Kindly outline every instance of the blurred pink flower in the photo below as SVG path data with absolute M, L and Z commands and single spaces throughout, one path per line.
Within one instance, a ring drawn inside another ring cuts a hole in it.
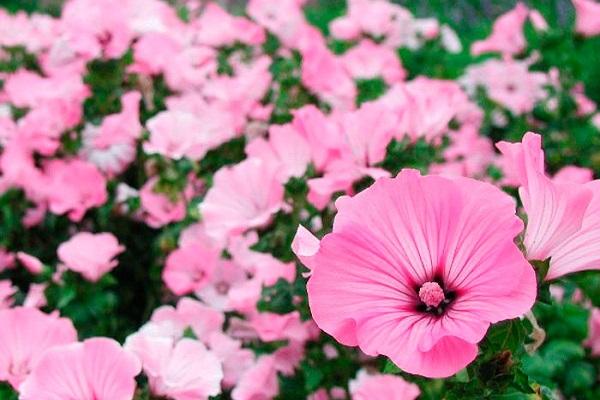
M 268 165 L 279 171 L 278 176 L 280 181 L 284 183 L 291 177 L 301 177 L 305 172 L 307 167 L 311 160 L 311 151 L 308 143 L 305 138 L 301 136 L 291 124 L 284 125 L 271 125 L 269 128 L 269 135 L 268 139 L 259 137 L 249 142 L 246 146 L 245 150 L 248 157 L 258 158 Z
M 45 184 L 44 190 L 50 211 L 56 214 L 68 213 L 69 218 L 76 222 L 81 220 L 88 209 L 103 205 L 107 200 L 106 180 L 94 165 L 78 159 L 65 160 L 61 159 L 52 159 L 45 163 L 43 168 Z
M 600 34 L 600 3 L 596 2 L 593 0 L 571 0 L 576 10 L 576 19 L 575 28 L 576 32 L 586 36 L 595 36 Z
M 174 201 L 166 194 L 155 192 L 155 187 L 158 182 L 158 176 L 150 179 L 144 184 L 139 193 L 144 219 L 148 225 L 154 228 L 158 228 L 172 222 L 183 220 L 186 214 L 186 199 L 181 197 Z
M 46 350 L 59 345 L 63 345 L 77 341 L 77 333 L 71 321 L 66 318 L 59 318 L 58 313 L 46 314 L 35 308 L 16 307 L 11 309 L 0 310 L 0 381 L 8 381 L 16 390 L 35 367 Z
M 536 297 L 535 274 L 512 239 L 523 229 L 523 223 L 515 214 L 515 203 L 510 197 L 491 185 L 466 178 L 449 179 L 437 176 L 421 176 L 413 170 L 403 170 L 395 179 L 379 179 L 369 188 L 351 198 L 342 196 L 336 203 L 338 209 L 332 233 L 325 236 L 310 261 L 312 273 L 307 285 L 310 308 L 317 325 L 345 345 L 358 346 L 368 355 L 384 354 L 406 372 L 432 377 L 445 377 L 454 374 L 471 362 L 477 356 L 477 343 L 482 339 L 491 323 L 517 317 L 530 309 Z
M 92 400 L 129 400 L 133 398 L 136 385 L 135 376 L 139 374 L 141 368 L 140 361 L 132 354 L 122 349 L 116 341 L 106 338 L 91 338 L 83 342 L 54 347 L 44 353 L 37 362 L 30 375 L 19 388 L 21 400 L 42 400 L 65 399 Z
M 17 252 L 16 255 L 17 260 L 32 274 L 40 274 L 43 270 L 43 263 L 36 257 L 24 252 Z
M 61 244 L 57 251 L 59 259 L 70 270 L 80 273 L 86 279 L 93 282 L 97 281 L 105 274 L 117 266 L 119 262 L 114 258 L 124 251 L 125 247 L 120 245 L 116 237 L 111 233 L 101 233 L 95 234 L 87 232 L 80 232 L 73 236 L 67 241 Z
M 420 394 L 419 388 L 416 384 L 405 381 L 401 376 L 381 374 L 375 374 L 371 375 L 364 370 L 360 370 L 357 375 L 356 379 L 350 381 L 349 386 L 351 396 L 353 400 L 390 399 L 415 400 Z
M 220 257 L 220 250 L 209 247 L 202 242 L 197 242 L 192 244 L 188 244 L 177 249 L 170 253 L 166 260 L 162 275 L 163 282 L 173 293 L 180 296 L 200 290 L 209 284 Z
M 270 399 L 274 398 L 279 392 L 279 388 L 276 365 L 276 360 L 274 356 L 270 355 L 264 355 L 259 358 L 254 365 L 247 369 L 241 377 L 238 383 L 232 392 L 231 396 L 233 400 L 243 400 Z
M 366 39 L 361 41 L 358 45 L 352 48 L 343 54 L 342 59 L 345 67 L 354 79 L 367 79 L 382 78 L 386 83 L 391 84 L 404 80 L 406 76 L 406 74 L 395 51 L 389 48 L 376 44 L 370 40 Z
M 204 200 L 199 206 L 207 233 L 217 241 L 221 241 L 228 237 L 242 233 L 247 229 L 260 227 L 268 223 L 273 214 L 279 211 L 283 206 L 284 187 L 277 177 L 277 170 L 257 158 L 249 158 L 233 166 L 221 168 L 214 176 L 213 185 L 208 191 Z
M 520 53 L 525 49 L 526 43 L 523 31 L 524 26 L 529 14 L 529 8 L 519 1 L 516 6 L 510 11 L 498 17 L 493 26 L 491 35 L 487 38 L 473 43 L 471 47 L 471 54 L 478 55 L 488 52 L 498 52 L 504 55 L 515 55 Z
M 600 356 L 600 308 L 592 308 L 588 323 L 588 336 L 584 344 L 590 348 L 592 355 L 597 357 Z

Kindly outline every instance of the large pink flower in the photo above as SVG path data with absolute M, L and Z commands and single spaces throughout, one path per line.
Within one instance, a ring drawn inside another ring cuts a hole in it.
M 569 273 L 583 270 L 600 268 L 600 255 L 597 250 L 600 245 L 600 180 L 585 183 L 553 181 L 544 173 L 544 154 L 541 148 L 541 136 L 529 132 L 524 135 L 521 143 L 498 142 L 497 146 L 504 155 L 503 164 L 508 173 L 520 186 L 519 193 L 527 218 L 527 226 L 524 238 L 524 246 L 529 260 L 550 260 L 549 269 L 545 279 L 554 279 Z
M 132 354 L 122 349 L 116 341 L 106 338 L 92 338 L 83 342 L 55 347 L 45 352 L 29 376 L 20 387 L 20 400 L 51 400 L 66 399 L 89 400 L 132 400 L 136 386 L 135 376 L 141 371 L 140 361 Z
M 0 310 L 0 381 L 8 381 L 13 387 L 17 388 L 36 365 L 46 350 L 55 346 L 68 344 L 77 341 L 77 333 L 70 320 L 63 318 L 59 318 L 57 314 L 46 314 L 35 308 L 16 307 L 11 309 Z
M 466 178 L 449 179 L 438 176 L 421 176 L 415 170 L 403 170 L 395 179 L 379 179 L 372 187 L 352 197 L 342 197 L 336 203 L 338 210 L 332 233 L 325 236 L 317 247 L 314 239 L 295 242 L 310 244 L 296 247 L 302 249 L 300 256 L 313 270 L 307 286 L 311 312 L 318 326 L 345 345 L 358 346 L 369 355 L 383 354 L 407 372 L 433 377 L 444 377 L 452 375 L 471 362 L 477 356 L 477 344 L 484 336 L 491 323 L 517 317 L 531 308 L 536 296 L 535 274 L 514 242 L 514 237 L 523 229 L 523 223 L 515 214 L 515 205 L 512 199 L 491 185 Z M 300 230 L 300 235 L 307 235 L 308 231 Z

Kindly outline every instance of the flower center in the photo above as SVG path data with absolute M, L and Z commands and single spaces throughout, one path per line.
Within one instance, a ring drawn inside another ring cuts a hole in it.
M 426 306 L 431 307 L 437 307 L 445 300 L 445 296 L 444 291 L 437 282 L 425 282 L 419 290 L 418 294 L 420 299 Z

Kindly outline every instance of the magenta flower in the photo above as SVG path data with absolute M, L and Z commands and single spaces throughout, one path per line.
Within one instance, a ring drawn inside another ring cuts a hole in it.
M 379 179 L 372 187 L 352 197 L 341 197 L 336 204 L 338 210 L 332 233 L 325 236 L 319 243 L 306 237 L 309 231 L 301 229 L 295 245 L 303 262 L 313 269 L 307 286 L 311 312 L 318 326 L 345 345 L 357 346 L 368 355 L 385 355 L 407 372 L 430 377 L 444 377 L 452 375 L 470 363 L 477 355 L 477 344 L 484 336 L 490 324 L 522 315 L 530 309 L 536 297 L 535 273 L 514 242 L 514 238 L 523 230 L 523 223 L 515 214 L 514 200 L 489 184 L 465 178 L 450 179 L 439 176 L 421 176 L 415 170 L 403 170 L 395 179 Z

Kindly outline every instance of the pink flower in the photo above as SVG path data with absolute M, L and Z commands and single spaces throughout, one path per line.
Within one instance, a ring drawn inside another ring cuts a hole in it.
M 342 59 L 345 67 L 354 79 L 372 79 L 382 77 L 386 83 L 391 84 L 401 81 L 406 77 L 406 73 L 402 67 L 400 60 L 395 51 L 389 48 L 378 45 L 371 41 L 364 39 L 357 45 L 343 54 Z
M 147 181 L 141 189 L 139 194 L 141 203 L 141 207 L 144 213 L 144 217 L 147 224 L 154 228 L 158 228 L 169 223 L 184 220 L 186 213 L 186 201 L 183 197 L 173 201 L 167 194 L 155 192 L 155 187 L 159 179 L 155 177 Z
M 277 177 L 278 171 L 270 167 L 259 159 L 249 158 L 234 166 L 221 168 L 214 176 L 214 186 L 208 191 L 204 200 L 199 206 L 207 233 L 218 241 L 226 238 L 231 235 L 239 234 L 248 229 L 262 226 L 268 222 L 273 214 L 280 210 L 283 205 L 284 187 Z
M 16 257 L 19 262 L 32 274 L 40 274 L 43 270 L 43 264 L 38 258 L 24 252 L 17 252 Z
M 588 322 L 589 326 L 588 331 L 588 336 L 584 344 L 590 348 L 592 355 L 596 356 L 600 356 L 600 309 L 597 308 L 593 308 Z
M 220 260 L 219 264 L 212 274 L 209 284 L 195 291 L 195 295 L 211 307 L 218 310 L 227 311 L 232 311 L 233 308 L 229 296 L 231 290 L 244 284 L 248 279 L 246 272 L 239 266 L 235 263 L 227 260 Z
M 415 170 L 403 170 L 395 179 L 379 179 L 369 188 L 351 198 L 342 196 L 336 203 L 338 213 L 335 218 L 333 232 L 324 237 L 311 260 L 312 273 L 307 285 L 310 308 L 316 324 L 344 345 L 357 346 L 368 355 L 384 354 L 406 372 L 432 377 L 450 376 L 469 364 L 477 355 L 477 344 L 484 336 L 491 323 L 519 316 L 529 310 L 536 297 L 535 273 L 513 241 L 524 225 L 515 214 L 515 205 L 512 199 L 491 185 L 466 178 L 449 179 L 437 176 L 420 176 Z
M 223 379 L 222 383 L 224 387 L 229 388 L 235 386 L 245 371 L 253 365 L 254 361 L 254 353 L 252 350 L 243 348 L 241 341 L 237 341 L 222 333 L 215 333 L 210 336 L 209 343 L 211 350 L 219 359 L 222 363 L 223 367 Z
M 16 389 L 21 384 L 35 367 L 46 350 L 59 345 L 63 345 L 77 341 L 77 333 L 70 320 L 65 318 L 59 318 L 57 313 L 48 315 L 35 308 L 16 307 L 11 309 L 0 310 L 0 381 L 7 381 Z
M 162 277 L 165 284 L 172 292 L 179 296 L 191 293 L 195 291 L 200 290 L 209 284 L 220 256 L 220 250 L 209 247 L 202 242 L 197 242 L 179 248 L 170 253 L 166 260 L 165 267 L 162 273 Z
M 214 3 L 209 3 L 205 7 L 201 16 L 194 23 L 196 38 L 199 43 L 215 47 L 219 47 L 236 44 L 236 41 L 250 45 L 259 45 L 263 43 L 266 37 L 265 33 L 263 28 L 245 18 L 234 16 L 230 14 L 218 5 Z
M 94 234 L 86 232 L 79 232 L 68 240 L 60 245 L 57 252 L 60 260 L 68 269 L 82 274 L 85 279 L 94 282 L 98 281 L 102 276 L 117 266 L 119 262 L 113 258 L 125 250 L 124 246 L 120 245 L 116 237 L 110 233 L 102 233 Z
M 414 400 L 421 394 L 418 386 L 412 383 L 406 381 L 402 378 L 398 376 L 382 374 L 370 375 L 364 370 L 360 370 L 355 380 L 350 381 L 349 386 L 351 395 L 353 400 L 388 399 Z
M 271 355 L 267 355 L 259 358 L 253 366 L 247 369 L 234 389 L 231 396 L 233 400 L 244 400 L 267 399 L 272 399 L 278 394 L 279 390 L 275 357 Z
M 576 19 L 575 28 L 576 32 L 586 36 L 595 36 L 600 34 L 600 4 L 592 0 L 571 0 L 576 10 Z
M 550 266 L 546 276 L 547 280 L 554 279 L 569 273 L 590 269 L 599 269 L 600 257 L 597 250 L 600 243 L 600 181 L 594 181 L 584 184 L 573 182 L 564 183 L 560 181 L 554 182 L 544 174 L 544 154 L 541 148 L 541 136 L 528 131 L 524 136 L 521 143 L 498 142 L 497 146 L 504 156 L 512 174 L 518 178 L 519 192 L 527 218 L 527 226 L 523 243 L 529 260 L 550 260 Z
M 297 131 L 290 123 L 285 125 L 271 125 L 269 128 L 269 135 L 268 140 L 260 137 L 255 139 L 248 143 L 245 150 L 248 156 L 260 159 L 267 164 L 279 171 L 278 175 L 281 182 L 285 182 L 292 177 L 301 177 L 305 172 L 310 160 L 311 154 L 309 144 Z
M 330 104 L 333 108 L 343 110 L 349 110 L 354 109 L 357 92 L 353 79 L 347 71 L 341 58 L 332 53 L 328 48 L 321 44 L 315 44 L 304 50 L 302 53 L 303 60 L 302 65 L 302 83 L 311 91 Z
M 210 149 L 215 138 L 207 132 L 202 120 L 191 113 L 180 111 L 164 111 L 151 118 L 147 123 L 147 127 L 150 132 L 150 140 L 144 144 L 144 152 L 151 154 L 159 154 L 174 159 L 179 159 L 183 157 L 187 157 L 193 160 L 198 160 L 202 158 L 206 152 Z
M 491 59 L 482 63 L 470 66 L 461 81 L 469 93 L 474 94 L 478 87 L 484 87 L 490 99 L 509 110 L 516 115 L 520 115 L 532 111 L 536 103 L 548 96 L 545 86 L 550 82 L 547 74 L 540 72 L 530 72 L 528 62 L 513 60 L 501 60 Z
M 101 206 L 107 201 L 106 180 L 94 165 L 84 161 L 76 159 L 71 160 L 53 159 L 44 164 L 44 173 L 47 186 L 44 188 L 50 211 L 56 214 L 68 213 L 69 218 L 76 222 L 81 220 L 89 208 Z
M 491 35 L 486 39 L 473 43 L 471 47 L 471 54 L 478 55 L 488 52 L 499 52 L 505 55 L 513 55 L 521 53 L 525 49 L 526 41 L 523 32 L 523 28 L 529 14 L 529 9 L 523 3 L 519 2 L 512 10 L 502 15 L 495 21 Z
M 138 333 L 142 333 L 146 336 L 150 336 L 169 337 L 173 339 L 179 339 L 183 337 L 186 329 L 190 328 L 198 340 L 207 343 L 213 333 L 221 332 L 225 318 L 223 313 L 191 298 L 183 297 L 178 302 L 176 308 L 169 306 L 162 306 L 154 310 L 150 321 L 143 326 Z
M 144 372 L 148 377 L 149 383 L 152 393 L 158 396 L 164 396 L 177 400 L 205 400 L 220 393 L 220 383 L 223 376 L 222 367 L 219 359 L 200 342 L 196 340 L 185 338 L 175 342 L 171 338 L 153 337 L 142 334 L 134 334 L 128 338 L 125 347 L 137 355 L 142 362 Z
M 22 384 L 19 389 L 22 400 L 42 400 L 65 399 L 92 400 L 129 400 L 133 398 L 136 385 L 135 376 L 139 374 L 141 367 L 139 360 L 132 354 L 122 349 L 116 341 L 106 338 L 91 338 L 83 342 L 54 347 L 44 353 L 29 376 Z

